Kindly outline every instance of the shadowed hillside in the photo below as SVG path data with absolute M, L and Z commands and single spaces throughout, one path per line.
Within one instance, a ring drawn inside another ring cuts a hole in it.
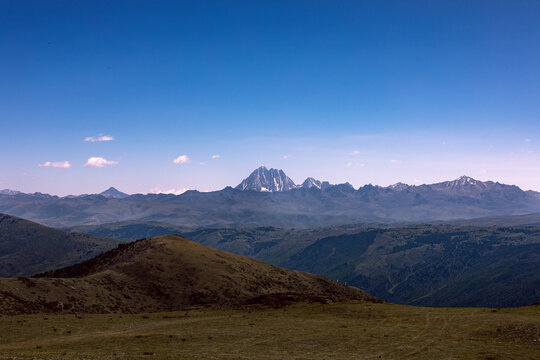
M 83 261 L 116 246 L 120 241 L 86 234 L 72 233 L 47 227 L 22 219 L 0 213 L 0 277 L 21 276 L 26 276 Z
M 235 304 L 247 302 L 270 295 L 289 294 L 375 300 L 362 291 L 315 275 L 284 269 L 244 257 L 209 248 L 182 237 L 172 235 L 141 240 L 131 244 L 124 245 L 83 263 L 40 275 L 33 278 L 0 279 L 0 312 L 10 314 L 61 311 L 95 313 L 117 312 L 132 313 L 177 310 L 186 306 L 206 304 Z

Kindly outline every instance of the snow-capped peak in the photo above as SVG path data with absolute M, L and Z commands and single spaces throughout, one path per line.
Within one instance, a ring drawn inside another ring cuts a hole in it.
M 409 187 L 409 185 L 401 182 L 399 182 L 395 184 L 389 186 L 390 189 L 397 191 L 401 191 Z
M 301 186 L 303 188 L 313 188 L 321 189 L 321 185 L 322 185 L 320 181 L 315 179 L 312 177 L 308 177 L 303 183 Z
M 293 181 L 281 170 L 271 168 L 267 169 L 265 166 L 261 166 L 252 172 L 249 177 L 243 180 L 236 188 L 243 191 L 246 190 L 250 190 L 262 192 L 280 192 L 287 191 L 296 187 Z

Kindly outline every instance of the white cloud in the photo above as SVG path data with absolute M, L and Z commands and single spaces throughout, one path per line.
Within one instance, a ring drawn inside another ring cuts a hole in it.
M 396 163 L 402 163 L 400 162 L 402 161 L 393 159 L 388 162 L 393 163 L 395 164 Z
M 286 154 L 288 155 L 283 155 L 283 159 L 288 159 L 292 157 L 292 155 Z
M 353 156 L 355 155 L 359 155 L 360 153 L 360 151 L 358 150 L 354 150 L 350 152 L 349 155 Z
M 182 155 L 173 160 L 173 162 L 176 164 L 182 164 L 189 163 L 190 161 L 189 157 L 186 155 Z
M 201 162 L 198 164 L 202 165 L 206 165 L 206 162 Z
M 64 168 L 69 168 L 71 165 L 69 161 L 53 162 L 48 161 L 38 165 L 40 167 L 45 167 Z
M 109 141 L 113 141 L 114 139 L 114 137 L 109 135 L 104 135 L 100 134 L 97 136 L 86 137 L 84 140 L 86 142 L 96 142 Z
M 351 162 L 349 162 L 345 165 L 348 167 L 352 167 L 353 165 L 353 163 Z
M 215 154 L 210 157 L 213 159 L 219 159 L 220 157 L 220 155 L 219 154 Z
M 149 193 L 158 194 L 170 194 L 179 195 L 189 190 L 191 189 L 189 187 L 179 188 L 181 189 L 173 188 L 165 190 L 164 190 L 159 186 L 153 187 L 155 188 L 150 189 Z
M 84 166 L 89 167 L 97 167 L 102 168 L 105 166 L 119 164 L 117 163 L 119 162 L 115 161 L 108 160 L 102 157 L 93 157 L 89 158 Z
M 523 141 L 526 142 L 530 142 L 530 140 L 531 139 L 527 138 Z

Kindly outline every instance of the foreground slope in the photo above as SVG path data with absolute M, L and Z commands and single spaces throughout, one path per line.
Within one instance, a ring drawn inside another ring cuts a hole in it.
M 94 313 L 113 312 L 133 313 L 177 310 L 186 306 L 205 304 L 239 304 L 265 295 L 282 294 L 296 294 L 363 299 L 374 299 L 362 291 L 315 275 L 288 270 L 247 258 L 206 247 L 180 236 L 171 235 L 142 240 L 129 244 L 123 245 L 86 262 L 55 271 L 39 275 L 33 278 L 0 279 L 0 313 L 10 314 L 36 312 L 54 312 L 58 311 Z
M 72 233 L 46 227 L 33 222 L 4 214 L 0 214 L 0 277 L 27 276 L 40 272 L 77 263 L 95 256 L 116 246 L 120 241 L 86 234 Z

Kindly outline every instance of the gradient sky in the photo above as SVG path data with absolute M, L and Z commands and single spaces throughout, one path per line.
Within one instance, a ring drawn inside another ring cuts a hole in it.
M 429 183 L 457 178 L 461 175 L 519 185 L 525 189 L 540 189 L 540 0 L 480 1 L 289 1 L 16 1 L 0 0 L 0 188 L 62 195 L 100 192 L 112 185 L 128 193 L 190 189 L 213 190 L 237 184 L 259 165 L 283 169 L 297 184 L 309 176 L 334 183 L 349 182 L 356 187 L 369 183 L 387 185 L 400 181 L 413 184 Z

